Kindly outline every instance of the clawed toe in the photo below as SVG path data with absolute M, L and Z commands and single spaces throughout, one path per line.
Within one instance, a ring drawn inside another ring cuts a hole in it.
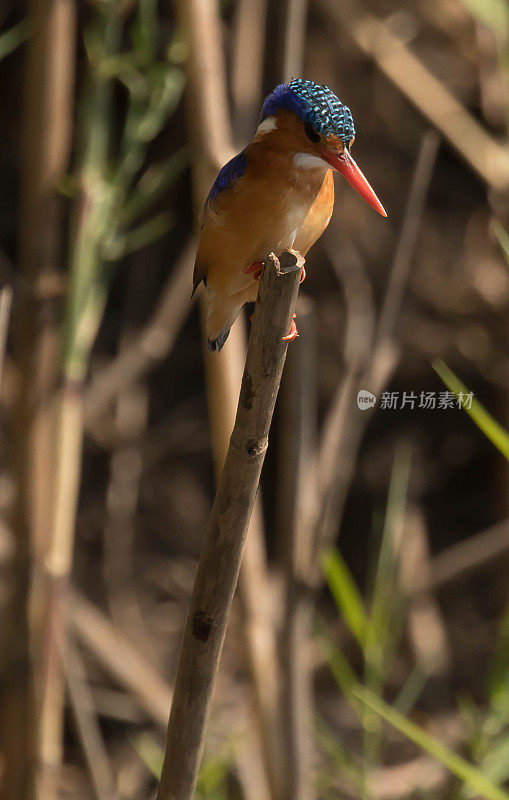
M 282 341 L 292 341 L 299 336 L 295 321 L 296 315 L 297 314 L 293 314 L 293 319 L 292 319 L 290 331 L 286 336 L 282 337 Z

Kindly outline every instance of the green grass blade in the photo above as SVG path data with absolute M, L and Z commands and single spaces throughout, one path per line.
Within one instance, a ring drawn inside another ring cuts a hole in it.
M 363 793 L 364 788 L 362 771 L 360 766 L 355 760 L 353 756 L 345 747 L 336 734 L 329 726 L 324 719 L 318 717 L 315 728 L 318 743 L 325 756 L 329 758 L 333 766 L 333 778 L 339 774 L 349 782 L 356 791 L 356 793 Z M 322 782 L 324 782 L 325 775 L 322 775 Z
M 164 757 L 164 750 L 150 733 L 146 731 L 131 737 L 130 741 L 136 753 L 147 769 L 158 781 L 161 775 Z
M 480 771 L 454 752 L 449 749 L 421 728 L 403 716 L 380 698 L 361 686 L 357 686 L 352 689 L 354 696 L 415 744 L 445 766 L 451 772 L 477 793 L 485 800 L 509 800 L 509 794 L 495 785 Z
M 505 259 L 509 265 L 509 234 L 506 230 L 504 226 L 497 220 L 492 222 L 490 227 L 491 231 L 497 240 L 503 252 Z
M 404 443 L 396 449 L 390 483 L 384 524 L 375 576 L 364 649 L 365 665 L 365 685 L 377 696 L 381 695 L 390 670 L 401 632 L 402 625 L 401 598 L 398 588 L 398 561 L 399 543 L 403 529 L 403 519 L 406 503 L 408 481 L 410 472 L 411 456 L 410 448 Z M 372 768 L 381 761 L 382 752 L 381 719 L 366 706 L 363 720 L 364 732 L 364 758 L 366 767 Z
M 410 713 L 422 692 L 428 680 L 428 676 L 420 667 L 415 666 L 401 688 L 396 698 L 393 703 L 393 706 L 401 715 L 406 716 Z
M 411 453 L 408 445 L 404 444 L 396 449 L 391 477 L 384 524 L 373 588 L 373 594 L 368 622 L 365 659 L 369 660 L 368 649 L 373 648 L 377 659 L 381 659 L 389 641 L 394 645 L 394 636 L 389 635 L 395 631 L 394 621 L 395 608 L 397 597 L 397 553 L 402 530 L 402 519 L 405 509 L 411 461 Z M 384 665 L 380 661 L 379 668 Z
M 317 615 L 316 624 L 316 630 L 317 638 L 329 667 L 335 680 L 342 692 L 345 698 L 349 703 L 356 714 L 362 719 L 363 705 L 353 696 L 352 690 L 358 683 L 357 677 L 345 656 L 343 654 L 338 646 L 333 642 L 328 633 L 325 621 Z
M 493 745 L 488 754 L 482 762 L 481 766 L 484 774 L 488 778 L 496 784 L 500 785 L 509 778 L 509 736 L 505 736 Z
M 474 397 L 470 408 L 463 406 L 465 410 L 469 415 L 477 426 L 499 451 L 505 458 L 509 460 L 509 434 L 489 413 Z M 458 399 L 460 395 L 468 395 L 469 392 L 467 388 L 447 366 L 443 361 L 437 361 L 433 363 L 433 367 L 441 379 L 451 392 L 455 394 Z
M 29 20 L 25 19 L 14 26 L 0 34 L 0 60 L 3 59 L 15 50 L 28 39 L 30 33 L 28 21 Z
M 330 550 L 322 554 L 322 568 L 328 585 L 337 606 L 350 630 L 362 648 L 364 647 L 368 622 L 362 598 L 357 586 L 347 566 L 340 553 L 335 550 Z
M 226 744 L 215 757 L 205 757 L 200 768 L 196 791 L 197 798 L 207 798 L 207 800 L 213 800 L 225 797 L 225 793 L 221 790 L 227 776 L 232 758 L 232 744 Z M 130 738 L 131 743 L 136 753 L 147 769 L 156 779 L 160 780 L 164 758 L 164 750 L 149 732 L 145 731 Z
M 164 161 L 151 165 L 140 178 L 127 197 L 124 206 L 120 212 L 119 224 L 125 227 L 142 215 L 158 200 L 159 200 L 180 176 L 182 172 L 189 164 L 189 151 L 187 146 L 183 146 Z

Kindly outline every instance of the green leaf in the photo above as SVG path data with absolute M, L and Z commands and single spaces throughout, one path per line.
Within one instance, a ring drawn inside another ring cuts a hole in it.
M 232 744 L 226 744 L 216 757 L 204 758 L 199 774 L 196 791 L 197 798 L 206 798 L 210 800 L 224 796 L 224 792 L 217 793 L 222 789 L 229 771 L 229 766 L 232 760 Z M 146 731 L 130 738 L 131 743 L 138 756 L 151 774 L 158 780 L 160 779 L 164 758 L 164 750 L 150 733 Z
M 395 637 L 389 634 L 395 632 L 395 620 L 394 615 L 397 596 L 397 562 L 396 551 L 399 545 L 398 539 L 402 533 L 402 520 L 405 508 L 411 460 L 410 448 L 404 443 L 396 449 L 390 483 L 383 531 L 374 583 L 372 600 L 367 630 L 366 649 L 366 660 L 370 660 L 368 650 L 373 649 L 375 658 L 381 659 L 377 667 L 382 670 L 384 659 L 384 650 L 387 655 L 389 639 L 393 645 Z
M 474 397 L 470 409 L 464 404 L 462 405 L 477 426 L 499 451 L 505 458 L 509 460 L 509 434 L 489 413 Z M 450 391 L 454 393 L 459 401 L 461 396 L 469 395 L 468 389 L 447 366 L 442 360 L 433 363 L 433 367 L 439 376 Z
M 479 770 L 418 726 L 403 716 L 384 701 L 365 688 L 358 685 L 351 690 L 354 696 L 415 744 L 445 766 L 451 772 L 477 793 L 485 800 L 509 800 L 509 794 L 495 785 Z
M 499 221 L 495 220 L 491 222 L 491 230 L 493 234 L 497 240 L 504 254 L 507 263 L 509 264 L 509 235 L 502 224 Z
M 393 703 L 393 707 L 400 713 L 405 716 L 409 714 L 423 690 L 427 682 L 429 676 L 420 667 L 415 666 L 404 683 Z
M 27 40 L 30 34 L 29 26 L 27 18 L 23 20 L 6 31 L 0 33 L 0 60 L 1 60 L 17 49 L 22 44 Z
M 348 751 L 335 733 L 323 719 L 319 718 L 315 726 L 318 743 L 326 756 L 333 762 L 333 776 L 340 774 L 342 778 L 346 778 L 352 785 L 355 789 L 357 793 L 363 791 L 363 777 L 361 768 L 354 758 Z M 330 781 L 333 786 L 335 782 Z
M 364 652 L 365 662 L 365 680 L 367 687 L 377 695 L 381 695 L 390 669 L 402 628 L 402 614 L 398 612 L 402 604 L 398 587 L 398 575 L 397 554 L 403 529 L 403 518 L 405 507 L 411 459 L 410 449 L 405 443 L 396 448 L 390 483 L 384 524 L 373 590 L 373 596 L 369 615 Z M 382 749 L 381 720 L 366 707 L 363 720 L 364 732 L 364 755 L 366 767 L 373 767 L 380 761 Z
M 482 761 L 481 767 L 485 776 L 498 785 L 502 784 L 509 776 L 509 735 L 503 737 L 497 742 L 490 747 L 490 751 Z
M 120 212 L 121 223 L 125 227 L 146 211 L 154 203 L 165 194 L 189 163 L 189 151 L 187 146 L 183 146 L 163 162 L 151 165 L 140 178 L 126 199 L 124 206 Z
M 122 234 L 116 234 L 103 241 L 101 249 L 101 256 L 107 261 L 117 261 L 126 255 L 142 248 L 150 244 L 168 232 L 173 226 L 173 221 L 171 217 L 168 213 L 161 213 L 148 220 L 132 230 Z
M 144 59 L 153 60 L 155 55 L 156 46 L 157 24 L 157 0 L 139 0 L 137 16 L 131 30 L 132 39 L 136 50 Z
M 362 706 L 353 695 L 352 690 L 358 683 L 358 680 L 348 661 L 339 648 L 332 640 L 328 634 L 324 620 L 317 616 L 316 624 L 317 628 L 318 640 L 326 660 L 334 678 L 345 697 L 358 717 L 362 720 Z
M 176 67 L 170 67 L 162 64 L 154 65 L 147 76 L 148 83 L 151 87 L 150 97 L 148 107 L 135 128 L 134 134 L 141 142 L 149 142 L 157 136 L 168 118 L 172 114 L 181 98 L 184 86 L 184 76 L 182 70 Z
M 135 736 L 129 737 L 131 743 L 138 756 L 151 774 L 159 781 L 161 775 L 164 757 L 164 751 L 157 742 L 152 735 L 147 732 L 143 732 Z
M 328 585 L 338 608 L 344 618 L 346 623 L 362 648 L 364 646 L 368 622 L 362 598 L 351 573 L 341 555 L 338 551 L 331 550 L 323 553 L 322 558 L 322 568 Z

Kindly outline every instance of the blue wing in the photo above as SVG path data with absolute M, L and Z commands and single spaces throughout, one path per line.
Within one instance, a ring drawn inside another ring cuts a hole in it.
M 246 169 L 247 161 L 244 149 L 243 151 L 231 159 L 219 172 L 210 191 L 204 206 L 207 206 L 208 202 L 214 200 L 220 192 L 227 188 L 234 181 L 243 175 Z

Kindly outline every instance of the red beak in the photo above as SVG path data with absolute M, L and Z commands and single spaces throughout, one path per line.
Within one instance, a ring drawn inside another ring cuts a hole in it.
M 322 158 L 341 174 L 348 182 L 368 203 L 373 208 L 384 217 L 388 217 L 386 212 L 368 181 L 346 148 L 344 152 L 339 155 L 328 150 L 321 150 Z

